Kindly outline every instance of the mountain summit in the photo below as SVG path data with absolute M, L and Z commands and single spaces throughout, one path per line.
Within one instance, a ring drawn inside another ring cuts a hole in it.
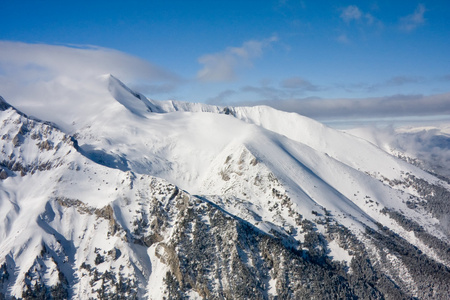
M 91 93 L 60 105 L 49 105 L 45 113 L 39 109 L 21 112 L 0 98 L 0 147 L 0 217 L 0 298 L 77 299 L 81 298 L 218 299 L 323 299 L 327 298 L 400 299 L 406 298 L 445 299 L 450 289 L 450 233 L 448 224 L 450 191 L 449 184 L 366 141 L 297 114 L 278 111 L 269 107 L 225 107 L 173 101 L 155 101 L 133 91 L 111 74 L 97 78 Z

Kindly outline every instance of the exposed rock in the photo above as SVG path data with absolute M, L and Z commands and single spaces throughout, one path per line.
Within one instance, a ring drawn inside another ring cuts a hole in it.
M 114 213 L 113 209 L 109 204 L 101 209 L 97 209 L 95 210 L 95 214 L 99 217 L 103 218 L 109 221 L 110 231 L 110 232 L 112 235 L 116 234 L 117 231 L 120 230 L 120 226 L 119 225 L 116 221 L 114 217 Z
M 19 133 L 15 135 L 12 141 L 12 143 L 14 147 L 18 147 L 22 144 L 23 138 Z
M 8 178 L 8 173 L 3 169 L 1 169 L 0 174 L 0 180 L 4 180 L 4 179 Z
M 53 149 L 53 147 L 52 143 L 47 140 L 43 141 L 38 144 L 39 149 L 41 150 L 45 150 L 49 151 Z

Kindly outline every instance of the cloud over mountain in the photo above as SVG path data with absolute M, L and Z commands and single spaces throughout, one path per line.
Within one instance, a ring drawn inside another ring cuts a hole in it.
M 0 41 L 0 85 L 1 95 L 16 106 L 24 110 L 33 107 L 35 111 L 48 111 L 47 105 L 58 105 L 62 107 L 68 103 L 77 102 L 81 105 L 90 103 L 92 99 L 104 93 L 99 89 L 95 79 L 104 74 L 113 74 L 122 78 L 126 82 L 132 82 L 139 90 L 157 92 L 172 89 L 182 81 L 180 77 L 173 73 L 142 59 L 113 49 L 91 46 L 76 46 L 37 44 L 31 44 L 7 41 Z

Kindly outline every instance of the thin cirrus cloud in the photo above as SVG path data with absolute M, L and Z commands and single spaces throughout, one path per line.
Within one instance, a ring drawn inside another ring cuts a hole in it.
M 370 92 L 379 90 L 383 88 L 390 87 L 397 87 L 406 85 L 411 84 L 421 84 L 427 82 L 428 79 L 418 76 L 395 76 L 383 82 L 378 83 L 369 85 L 365 89 Z
M 230 98 L 229 97 L 234 95 L 238 93 L 235 90 L 229 89 L 219 93 L 217 96 L 211 97 L 207 99 L 207 103 L 218 105 L 225 103 L 226 99 Z
M 347 34 L 343 33 L 344 34 L 341 34 L 335 39 L 339 42 L 343 44 L 347 44 L 350 43 L 350 39 L 348 38 Z
M 349 24 L 353 21 L 359 22 L 368 25 L 372 25 L 377 23 L 381 26 L 381 22 L 375 18 L 372 14 L 365 12 L 364 12 L 358 7 L 354 5 L 350 5 L 344 8 L 343 7 L 340 17 L 345 23 Z
M 367 12 L 362 11 L 358 6 L 353 5 L 349 5 L 341 10 L 340 18 L 348 25 L 355 21 L 358 24 L 362 24 L 370 26 L 375 25 L 380 28 L 383 28 L 383 23 L 371 14 Z M 419 3 L 415 10 L 412 14 L 402 17 L 399 20 L 398 28 L 404 32 L 411 32 L 421 26 L 425 24 L 425 19 L 424 15 L 427 10 L 426 9 L 425 5 Z M 338 40 L 343 42 L 347 42 L 347 40 L 342 38 L 338 39 Z
M 393 117 L 426 116 L 432 116 L 450 114 L 450 93 L 427 96 L 421 95 L 396 95 L 385 97 L 359 98 L 351 98 L 331 99 L 315 98 L 266 100 L 254 102 L 240 103 L 243 105 L 267 105 L 282 110 L 290 112 L 295 112 L 310 117 L 324 120 L 339 119 Z
M 412 76 L 402 75 L 398 76 L 395 76 L 384 81 L 376 83 L 365 83 L 363 82 L 351 84 L 339 84 L 334 87 L 341 89 L 351 93 L 360 91 L 369 92 L 379 91 L 387 88 L 404 86 L 405 85 L 430 83 L 431 82 L 436 81 L 436 79 L 428 78 L 420 76 Z M 437 80 L 445 80 L 443 76 Z
M 243 43 L 242 47 L 227 47 L 224 51 L 216 53 L 203 55 L 197 60 L 203 67 L 197 74 L 197 79 L 201 81 L 230 81 L 236 78 L 236 71 L 238 67 L 245 65 L 252 66 L 252 60 L 262 56 L 264 48 L 266 48 L 279 39 L 275 35 L 269 38 L 261 40 L 251 40 Z
M 342 20 L 343 20 L 347 23 L 349 23 L 354 20 L 360 20 L 363 14 L 360 9 L 357 6 L 351 5 L 342 10 L 342 12 L 340 16 Z
M 317 91 L 321 89 L 307 80 L 304 79 L 300 77 L 292 77 L 290 78 L 284 79 L 281 83 L 281 87 L 289 89 L 297 90 L 310 91 Z
M 400 18 L 399 29 L 405 32 L 409 32 L 413 31 L 424 24 L 425 22 L 424 13 L 425 15 L 426 10 L 425 6 L 423 4 L 419 4 L 413 14 Z
M 207 99 L 208 103 L 219 105 L 226 105 L 230 103 L 230 97 L 244 93 L 247 94 L 254 95 L 263 101 L 270 99 L 274 101 L 283 101 L 286 99 L 290 99 L 304 95 L 307 92 L 315 92 L 324 90 L 324 88 L 314 84 L 307 80 L 297 76 L 290 77 L 283 80 L 276 86 L 271 85 L 270 81 L 266 82 L 262 82 L 259 86 L 246 85 L 241 87 L 237 90 L 228 89 L 223 91 L 216 95 Z
M 375 17 L 369 12 L 365 12 L 355 5 L 350 5 L 340 9 L 341 12 L 339 16 L 342 21 L 347 25 L 338 29 L 339 35 L 334 39 L 338 42 L 344 44 L 349 44 L 354 40 L 349 37 L 361 37 L 365 39 L 368 33 L 378 32 L 384 28 L 383 22 Z M 357 31 L 353 30 L 357 27 Z
M 407 84 L 416 83 L 420 83 L 424 81 L 424 78 L 416 76 L 395 76 L 385 82 L 385 85 L 390 86 L 399 86 Z
M 323 90 L 323 88 L 316 85 L 307 80 L 297 76 L 287 78 L 281 81 L 278 87 L 267 84 L 263 84 L 260 86 L 254 86 L 248 85 L 241 88 L 240 91 L 244 93 L 249 93 L 257 95 L 261 99 L 269 99 L 279 101 L 283 101 L 286 99 L 292 99 L 303 95 L 307 92 L 314 92 Z

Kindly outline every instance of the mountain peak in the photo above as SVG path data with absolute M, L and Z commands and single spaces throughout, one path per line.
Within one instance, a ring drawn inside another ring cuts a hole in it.
M 65 125 L 64 132 L 52 124 L 39 121 L 9 109 L 10 105 L 0 98 L 0 219 L 4 220 L 0 225 L 0 298 L 110 298 L 117 296 L 124 298 L 176 299 L 181 298 L 347 298 L 445 298 L 450 288 L 450 238 L 446 226 L 449 213 L 450 187 L 439 179 L 361 139 L 325 126 L 309 118 L 264 107 L 222 107 L 203 104 L 172 101 L 153 101 L 133 91 L 112 75 L 105 75 L 81 89 L 73 89 L 77 98 L 62 98 L 46 108 L 54 114 L 42 114 Z
M 5 100 L 1 95 L 0 97 L 0 110 L 4 111 L 5 110 L 6 110 L 11 107 L 11 105 L 5 101 Z

